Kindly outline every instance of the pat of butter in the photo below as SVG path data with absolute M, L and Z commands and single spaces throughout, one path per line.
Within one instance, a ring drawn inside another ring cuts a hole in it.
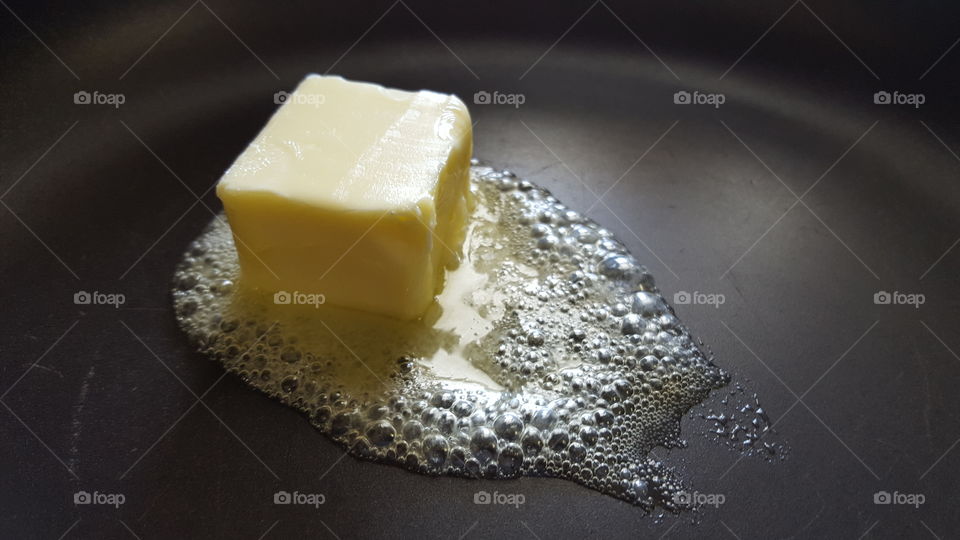
M 325 302 L 408 320 L 421 316 L 442 288 L 445 268 L 457 265 L 470 209 L 469 167 L 472 150 L 472 126 L 467 108 L 458 97 L 426 91 L 408 92 L 336 77 L 308 75 L 218 182 L 217 193 L 224 205 L 235 240 L 241 268 L 240 283 L 272 292 L 323 294 Z M 277 295 L 282 301 L 296 296 Z

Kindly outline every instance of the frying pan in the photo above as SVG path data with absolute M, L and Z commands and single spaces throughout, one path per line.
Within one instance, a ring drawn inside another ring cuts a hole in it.
M 945 537 L 956 533 L 960 424 L 960 335 L 957 276 L 960 268 L 960 133 L 957 120 L 960 8 L 929 3 L 729 2 L 648 5 L 613 1 L 523 4 L 504 2 L 249 3 L 219 1 L 36 3 L 3 0 L 2 28 L 0 269 L 4 294 L 0 424 L 0 535 L 9 538 L 327 537 L 512 538 L 607 537 Z M 656 451 L 702 494 L 724 494 L 724 504 L 678 515 L 652 513 L 566 481 L 530 478 L 498 482 L 426 477 L 348 457 L 294 411 L 256 393 L 193 351 L 173 321 L 168 288 L 177 258 L 221 206 L 209 189 L 277 106 L 272 97 L 312 71 L 407 88 L 455 92 L 472 105 L 477 158 L 531 179 L 615 232 L 649 268 L 683 320 L 750 395 L 755 391 L 791 452 L 773 463 L 746 456 L 712 439 L 704 415 L 735 387 L 718 392 L 681 422 L 687 448 Z M 275 505 L 272 496 L 279 491 L 324 494 L 323 505 Z M 522 506 L 474 504 L 480 490 L 525 496 Z M 480 91 L 523 96 L 523 105 L 473 103 Z M 122 493 L 122 504 L 76 504 L 79 491 L 99 499 Z M 723 303 L 682 302 L 691 299 L 723 295 Z M 88 305 L 74 296 L 97 292 Z

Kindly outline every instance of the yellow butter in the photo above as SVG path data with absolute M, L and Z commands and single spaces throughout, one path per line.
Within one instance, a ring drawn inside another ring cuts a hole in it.
M 225 207 L 241 263 L 241 284 L 273 292 L 320 294 L 329 303 L 404 319 L 420 317 L 442 287 L 445 268 L 457 264 L 470 206 L 469 163 L 472 152 L 472 128 L 468 110 L 458 97 L 426 91 L 409 92 L 332 77 L 311 75 L 304 79 L 220 180 L 216 190 Z

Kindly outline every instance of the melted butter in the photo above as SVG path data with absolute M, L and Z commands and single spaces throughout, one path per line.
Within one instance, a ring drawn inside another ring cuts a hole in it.
M 673 496 L 684 487 L 679 476 L 650 453 L 654 447 L 680 447 L 679 418 L 730 379 L 702 351 L 656 289 L 652 277 L 608 231 L 564 206 L 546 191 L 506 173 L 474 165 L 471 182 L 479 203 L 467 232 L 462 265 L 447 274 L 445 288 L 422 321 L 402 321 L 326 305 L 276 304 L 271 297 L 236 285 L 238 263 L 228 225 L 216 219 L 188 250 L 175 278 L 174 300 L 180 324 L 201 349 L 255 388 L 307 413 L 312 424 L 356 455 L 395 464 L 420 473 L 496 478 L 524 475 L 566 478 L 647 508 L 660 505 L 674 510 L 685 506 Z

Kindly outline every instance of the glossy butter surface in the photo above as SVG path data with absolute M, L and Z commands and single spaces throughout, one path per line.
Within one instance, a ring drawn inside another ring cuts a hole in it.
M 405 319 L 421 317 L 442 287 L 444 268 L 456 264 L 469 211 L 469 162 L 472 150 L 471 121 L 466 107 L 457 97 L 425 91 L 409 92 L 312 74 L 300 84 L 220 180 L 217 189 L 236 239 L 244 284 L 266 290 L 322 294 L 328 303 Z

